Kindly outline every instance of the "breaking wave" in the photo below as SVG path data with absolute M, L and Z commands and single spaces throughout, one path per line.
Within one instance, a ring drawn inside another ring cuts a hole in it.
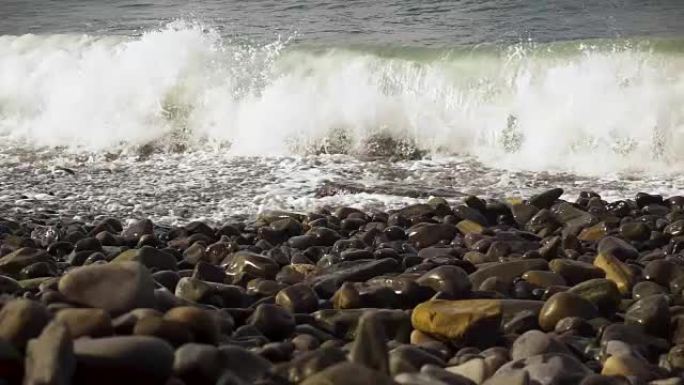
M 427 48 L 393 47 L 306 47 L 284 38 L 266 45 L 234 43 L 197 24 L 179 21 L 137 36 L 51 35 L 0 36 L 0 136 L 4 141 L 0 146 L 63 147 L 71 151 L 106 151 L 145 145 L 162 148 L 213 149 L 238 155 L 281 155 L 319 153 L 362 153 L 381 156 L 419 157 L 428 154 L 473 156 L 491 166 L 532 170 L 565 170 L 590 173 L 613 171 L 674 169 L 684 162 L 684 41 L 601 41 L 567 42 L 538 45 L 528 42 L 508 47 Z

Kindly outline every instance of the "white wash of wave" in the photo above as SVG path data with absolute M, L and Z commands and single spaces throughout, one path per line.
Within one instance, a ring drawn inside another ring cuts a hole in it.
M 231 103 L 241 92 L 259 87 L 260 68 L 266 68 L 282 46 L 279 42 L 260 48 L 224 46 L 218 34 L 199 25 L 176 22 L 163 29 L 147 32 L 136 38 L 63 35 L 40 36 L 32 35 L 0 37 L 0 133 L 35 145 L 66 146 L 74 149 L 97 150 L 106 149 L 123 144 L 143 144 L 173 132 L 189 130 L 201 135 L 204 130 L 193 121 L 186 121 L 188 115 L 201 109 L 205 100 L 217 96 L 226 98 L 219 101 L 229 108 Z M 229 91 L 225 95 L 217 90 Z
M 490 166 L 529 170 L 561 170 L 592 174 L 630 171 L 665 172 L 678 169 L 684 159 L 684 55 L 637 48 L 583 48 L 555 53 L 553 47 L 515 47 L 506 51 L 445 51 L 432 60 L 409 55 L 385 56 L 370 51 L 341 49 L 308 50 L 289 46 L 280 40 L 265 46 L 236 45 L 222 40 L 219 35 L 198 25 L 177 22 L 159 30 L 145 32 L 140 37 L 38 36 L 0 37 L 0 135 L 37 146 L 66 146 L 75 150 L 99 150 L 172 138 L 192 144 L 231 143 L 218 149 L 237 155 L 284 155 L 306 151 L 358 151 L 372 136 L 383 135 L 410 141 L 419 148 L 437 154 L 463 154 L 473 156 Z

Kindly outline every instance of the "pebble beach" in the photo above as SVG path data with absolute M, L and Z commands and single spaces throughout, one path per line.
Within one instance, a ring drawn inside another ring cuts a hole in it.
M 684 360 L 684 324 L 682 320 L 684 197 L 638 194 L 632 199 L 605 201 L 597 194 L 583 191 L 575 201 L 563 200 L 563 190 L 556 187 L 522 199 L 483 199 L 470 195 L 456 205 L 436 197 L 395 210 L 366 212 L 348 206 L 306 213 L 267 210 L 255 217 L 214 227 L 198 221 L 176 226 L 161 226 L 148 219 L 127 222 L 111 217 L 92 222 L 0 219 L 0 288 L 1 292 L 0 333 L 2 379 L 8 384 L 357 384 L 551 385 L 562 384 L 680 384 Z
M 0 385 L 684 385 L 684 22 L 683 0 L 640 1 L 402 0 L 190 0 L 0 0 Z

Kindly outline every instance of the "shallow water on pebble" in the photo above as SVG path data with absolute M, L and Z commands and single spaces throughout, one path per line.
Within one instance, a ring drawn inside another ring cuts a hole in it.
M 103 214 L 129 218 L 149 217 L 159 223 L 170 224 L 199 219 L 220 223 L 234 217 L 248 217 L 266 209 L 305 211 L 327 206 L 350 205 L 369 210 L 385 210 L 439 195 L 456 202 L 469 193 L 491 198 L 524 197 L 549 187 L 562 186 L 566 192 L 565 199 L 573 199 L 581 190 L 593 190 L 601 193 L 604 200 L 630 197 L 640 190 L 674 196 L 684 188 L 684 177 L 677 175 L 607 175 L 600 177 L 586 177 L 565 173 L 510 171 L 488 168 L 475 160 L 464 157 L 436 157 L 419 160 L 395 161 L 388 159 L 365 159 L 344 155 L 321 155 L 301 157 L 234 157 L 213 151 L 176 154 L 153 154 L 145 158 L 131 155 L 109 158 L 105 155 L 69 155 L 47 151 L 5 153 L 0 159 L 0 217 L 27 218 L 77 217 L 89 221 Z
M 392 208 L 434 195 L 457 201 L 468 193 L 486 197 L 525 196 L 551 186 L 563 187 L 569 200 L 581 190 L 595 190 L 608 199 L 630 197 L 639 191 L 670 195 L 682 192 L 684 151 L 684 7 L 679 0 L 607 2 L 488 0 L 410 2 L 397 0 L 304 2 L 296 0 L 246 2 L 205 0 L 93 1 L 2 0 L 0 10 L 0 217 L 76 216 L 87 220 L 106 213 L 126 218 L 149 216 L 163 224 L 199 219 L 220 222 L 232 216 L 248 216 L 266 209 L 305 211 L 343 203 L 371 210 Z M 381 155 L 373 159 L 350 155 L 308 155 L 324 153 Z M 415 159 L 424 159 L 393 161 L 392 156 Z

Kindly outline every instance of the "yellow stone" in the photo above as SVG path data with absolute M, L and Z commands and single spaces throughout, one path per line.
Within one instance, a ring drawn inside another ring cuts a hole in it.
M 439 342 L 439 341 L 424 333 L 418 330 L 414 330 L 411 332 L 410 337 L 410 343 L 414 345 L 419 345 L 428 343 Z
M 509 206 L 513 206 L 519 204 L 523 204 L 524 200 L 518 197 L 510 197 L 505 199 L 505 202 L 508 203 Z
M 360 296 L 359 292 L 356 288 L 353 283 L 347 282 L 335 292 L 332 298 L 333 306 L 336 309 L 348 309 L 361 308 L 363 303 Z
M 311 264 L 296 263 L 296 264 L 287 265 L 293 270 L 303 275 L 308 278 L 309 276 L 313 275 L 317 271 L 317 267 L 315 265 Z
M 653 373 L 648 362 L 641 358 L 628 353 L 619 354 L 610 356 L 604 363 L 601 373 L 602 375 L 611 376 L 632 376 L 649 381 L 654 377 Z
M 283 219 L 290 218 L 294 219 L 298 221 L 303 221 L 306 217 L 306 215 L 301 213 L 291 212 L 276 210 L 267 210 L 262 212 L 257 215 L 257 220 L 262 221 L 269 224 L 278 220 Z
M 469 220 L 466 219 L 461 221 L 456 224 L 457 229 L 463 234 L 474 233 L 480 234 L 483 232 L 484 228 L 479 224 L 473 221 Z
M 553 330 L 558 322 L 562 319 L 568 317 L 578 317 L 586 320 L 594 318 L 599 314 L 596 307 L 589 301 L 576 294 L 568 292 L 558 292 L 550 297 L 544 304 L 539 313 L 538 321 L 542 330 L 547 331 Z
M 476 265 L 487 263 L 497 262 L 499 259 L 493 256 L 488 257 L 487 255 L 477 251 L 469 251 L 464 254 L 463 259 L 464 260 Z
M 597 241 L 603 238 L 607 235 L 607 228 L 604 222 L 601 222 L 597 224 L 583 229 L 578 236 L 578 239 L 582 241 Z
M 564 278 L 558 274 L 554 272 L 549 271 L 531 270 L 532 271 L 525 272 L 522 276 L 523 279 L 531 284 L 535 285 L 539 287 L 546 288 L 552 286 L 566 286 L 567 284 Z
M 413 327 L 420 331 L 440 338 L 453 339 L 458 339 L 465 336 L 474 327 L 484 322 L 499 323 L 502 315 L 502 306 L 500 300 L 488 299 L 477 299 L 473 300 L 431 300 L 418 305 L 413 311 L 411 319 Z
M 55 319 L 66 325 L 74 339 L 84 336 L 99 337 L 107 336 L 113 334 L 112 322 L 109 313 L 101 309 L 91 308 L 68 308 L 60 311 L 56 314 Z
M 601 269 L 605 272 L 606 278 L 614 282 L 622 294 L 630 293 L 635 281 L 635 277 L 633 271 L 626 265 L 612 255 L 602 254 L 598 254 L 593 265 Z
M 39 278 L 35 278 L 18 281 L 19 284 L 23 289 L 28 290 L 39 290 L 41 284 L 48 281 L 52 280 L 54 277 L 37 277 Z

